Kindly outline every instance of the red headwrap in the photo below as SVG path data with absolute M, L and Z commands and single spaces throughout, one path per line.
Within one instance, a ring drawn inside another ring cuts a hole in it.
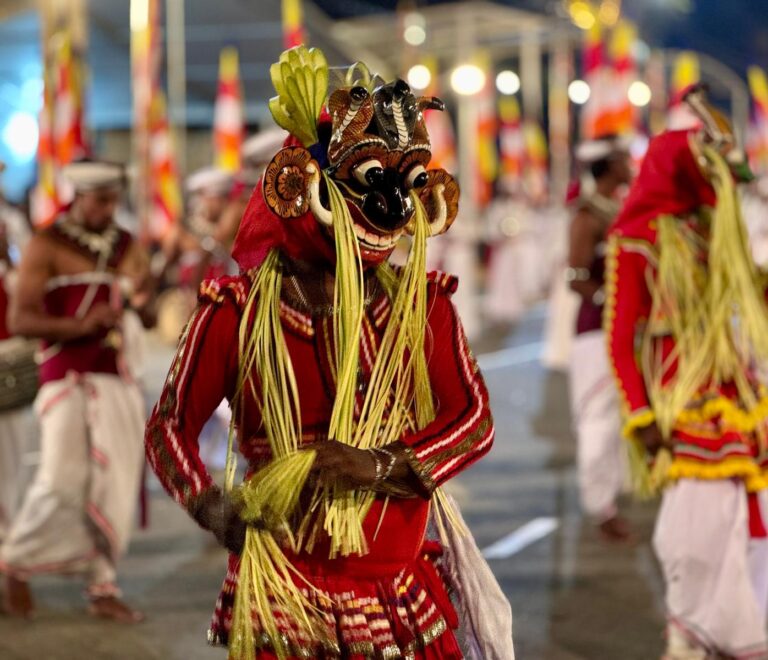
M 714 190 L 702 173 L 689 146 L 690 130 L 664 132 L 651 141 L 638 175 L 632 186 L 626 201 L 612 228 L 611 233 L 623 236 L 653 240 L 656 232 L 650 225 L 652 220 L 662 215 L 686 216 L 702 206 L 714 206 L 716 199 Z
M 277 249 L 290 258 L 314 264 L 320 263 L 326 265 L 335 263 L 335 249 L 332 237 L 325 233 L 320 224 L 310 211 L 299 217 L 287 220 L 282 219 L 271 210 L 265 201 L 261 181 L 253 189 L 232 248 L 232 255 L 243 273 L 262 264 L 270 250 Z M 283 146 L 302 146 L 296 137 L 289 135 Z

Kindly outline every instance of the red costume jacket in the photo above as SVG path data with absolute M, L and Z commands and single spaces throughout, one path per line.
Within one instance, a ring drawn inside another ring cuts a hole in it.
M 425 428 L 402 438 L 423 488 L 423 497 L 389 500 L 379 532 L 375 535 L 384 500 L 378 497 L 364 524 L 370 554 L 330 559 L 322 543 L 312 553 L 291 557 L 295 566 L 319 588 L 331 594 L 346 594 L 325 616 L 338 627 L 349 658 L 392 657 L 396 649 L 428 649 L 418 657 L 461 658 L 453 636 L 441 633 L 458 622 L 433 559 L 440 553 L 438 545 L 425 541 L 430 492 L 484 455 L 491 448 L 494 432 L 487 392 L 450 299 L 457 281 L 449 276 L 434 273 L 429 276 L 426 356 L 437 410 L 436 419 Z M 199 306 L 184 333 L 165 388 L 149 422 L 146 437 L 148 458 L 169 494 L 191 511 L 198 496 L 214 484 L 199 455 L 197 441 L 200 429 L 223 398 L 232 398 L 238 370 L 238 328 L 251 281 L 247 276 L 208 281 L 202 285 Z M 335 391 L 332 369 L 333 326 L 331 316 L 313 316 L 287 303 L 284 295 L 281 305 L 282 326 L 298 382 L 304 442 L 326 439 Z M 361 339 L 360 404 L 390 312 L 389 299 L 382 293 L 367 306 Z M 244 424 L 238 429 L 239 447 L 253 471 L 269 459 L 269 447 L 263 434 L 256 401 L 246 399 Z M 226 644 L 231 622 L 239 557 L 230 555 L 229 569 L 211 626 L 210 642 Z
M 663 215 L 675 216 L 685 223 L 705 207 L 714 207 L 716 200 L 714 191 L 699 169 L 689 146 L 690 131 L 670 131 L 653 140 L 625 205 L 611 231 L 607 262 L 607 298 L 604 319 L 609 351 L 622 397 L 626 437 L 632 437 L 636 430 L 654 422 L 655 415 L 646 384 L 650 367 L 640 362 L 639 347 L 643 337 L 650 333 L 657 354 L 668 357 L 675 345 L 666 319 L 650 317 L 659 257 L 656 220 Z M 744 410 L 739 403 L 735 387 L 732 383 L 706 386 L 682 411 L 673 427 L 674 460 L 668 477 L 714 479 L 741 477 L 753 488 L 764 487 L 763 468 L 768 461 L 760 448 L 757 433 L 768 412 L 768 400 L 763 399 L 756 409 Z M 675 369 L 674 362 L 665 374 L 665 382 Z M 706 253 L 700 257 L 706 263 Z

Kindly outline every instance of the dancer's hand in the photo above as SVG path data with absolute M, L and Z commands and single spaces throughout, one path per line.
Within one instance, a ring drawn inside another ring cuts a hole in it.
M 316 451 L 316 457 L 310 472 L 310 485 L 325 487 L 337 485 L 343 487 L 353 489 L 361 489 L 368 488 L 374 485 L 376 481 L 376 461 L 371 452 L 359 449 L 338 441 L 330 440 L 313 443 L 303 448 Z
M 240 517 L 238 508 L 230 497 L 217 488 L 211 488 L 199 497 L 190 515 L 204 528 L 212 532 L 220 544 L 232 553 L 239 555 L 242 551 L 245 541 L 247 525 Z
M 107 303 L 97 303 L 90 309 L 82 319 L 80 323 L 81 331 L 83 336 L 89 336 L 103 329 L 110 329 L 116 326 L 120 319 L 121 313 Z
M 656 423 L 652 423 L 637 430 L 637 436 L 651 455 L 656 455 L 662 448 L 671 447 L 669 441 L 664 438 Z

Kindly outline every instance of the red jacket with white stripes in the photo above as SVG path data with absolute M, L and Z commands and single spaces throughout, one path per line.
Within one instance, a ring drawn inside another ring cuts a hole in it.
M 232 398 L 238 371 L 238 326 L 251 283 L 247 275 L 208 281 L 201 286 L 200 303 L 182 336 L 178 350 L 159 402 L 155 407 L 147 426 L 146 445 L 148 459 L 167 491 L 181 504 L 191 510 L 197 497 L 214 484 L 200 457 L 197 444 L 200 430 L 223 398 Z M 455 277 L 433 272 L 428 276 L 427 360 L 437 413 L 434 420 L 418 432 L 406 434 L 401 440 L 410 450 L 411 465 L 423 484 L 423 498 L 418 498 L 426 508 L 426 497 L 438 486 L 474 462 L 490 450 L 494 435 L 487 391 L 450 298 L 457 285 Z M 280 318 L 297 379 L 301 406 L 303 440 L 307 443 L 326 438 L 334 397 L 332 316 L 309 315 L 282 300 Z M 368 305 L 361 335 L 359 396 L 364 392 L 390 313 L 390 300 L 382 293 Z M 253 469 L 269 459 L 269 447 L 262 431 L 257 403 L 245 400 L 245 417 L 238 433 L 240 451 Z

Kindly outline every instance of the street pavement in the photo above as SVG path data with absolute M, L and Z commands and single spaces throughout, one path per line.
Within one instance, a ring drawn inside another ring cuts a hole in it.
M 488 333 L 474 344 L 491 394 L 497 433 L 495 445 L 489 456 L 450 484 L 479 545 L 496 557 L 488 561 L 513 606 L 516 653 L 519 660 L 651 660 L 659 657 L 663 646 L 662 582 L 649 542 L 655 505 L 626 502 L 625 510 L 636 531 L 639 543 L 632 547 L 609 546 L 602 542 L 579 512 L 574 463 L 575 449 L 568 410 L 567 383 L 563 374 L 546 371 L 538 362 L 544 310 L 536 308 L 508 332 Z M 120 569 L 120 580 L 126 599 L 148 615 L 144 624 L 125 626 L 93 620 L 86 615 L 81 582 L 73 578 L 41 577 L 32 581 L 39 608 L 35 619 L 27 622 L 0 617 L 0 660 L 224 660 L 226 652 L 205 646 L 205 632 L 225 569 L 225 554 L 152 482 L 150 529 L 137 531 Z M 171 350 L 154 342 L 147 376 L 148 400 L 156 399 L 170 361 Z

